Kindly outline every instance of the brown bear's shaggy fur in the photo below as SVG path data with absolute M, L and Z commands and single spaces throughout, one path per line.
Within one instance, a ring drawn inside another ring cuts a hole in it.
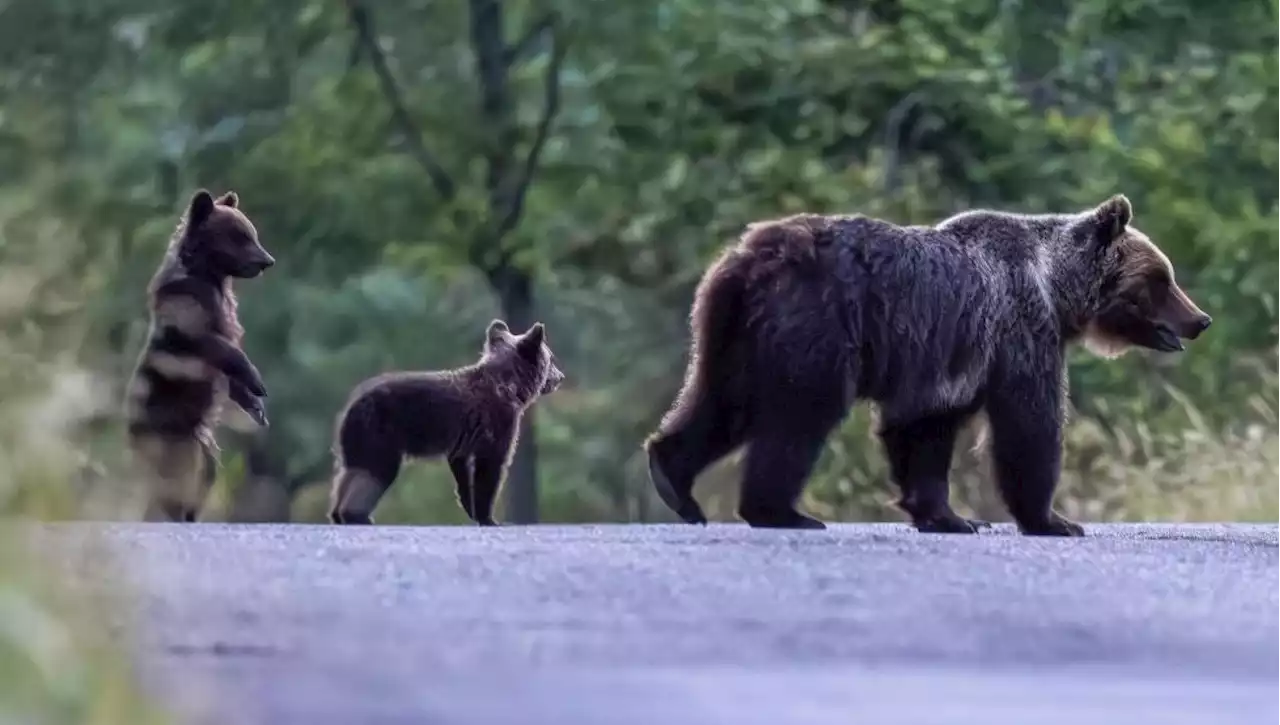
M 739 515 L 751 526 L 821 528 L 825 525 L 795 510 L 795 505 L 828 436 L 856 400 L 869 399 L 880 406 L 881 436 L 904 509 L 919 530 L 972 533 L 986 524 L 958 517 L 948 504 L 948 473 L 957 432 L 970 417 L 984 410 L 992 433 L 995 471 L 1006 505 L 1024 534 L 1081 535 L 1082 528 L 1051 510 L 1059 473 L 1066 345 L 1077 341 L 1110 356 L 1132 345 L 1173 352 L 1208 327 L 1211 320 L 1177 287 L 1169 260 L 1135 227 L 1129 201 L 1118 194 L 1092 210 L 1074 214 L 1022 215 L 982 210 L 956 215 L 932 227 L 905 227 L 862 216 L 801 215 L 755 224 L 709 268 L 697 291 L 691 317 L 692 351 L 683 391 L 646 445 L 652 481 L 664 502 L 691 524 L 707 520 L 690 493 L 697 474 L 741 444 L 748 444 Z
M 275 262 L 258 241 L 255 227 L 239 209 L 236 193 L 228 192 L 217 200 L 201 188 L 193 196 L 162 263 L 149 285 L 150 333 L 128 388 L 128 431 L 131 450 L 150 482 L 146 520 L 194 521 L 216 476 L 217 448 L 213 433 L 223 397 L 228 396 L 262 426 L 268 425 L 261 398 L 267 395 L 261 376 L 240 348 L 242 334 L 231 278 L 255 278 Z
M 459 502 L 469 518 L 481 525 L 496 525 L 491 512 L 516 443 L 523 412 L 541 396 L 555 391 L 565 379 L 546 340 L 543 323 L 535 323 L 524 335 L 513 335 L 502 320 L 493 320 L 488 327 L 481 359 L 468 367 L 442 372 L 392 372 L 372 378 L 358 385 L 338 420 L 334 451 L 338 466 L 331 491 L 329 520 L 336 524 L 372 524 L 375 506 L 397 478 L 404 458 L 445 457 L 455 478 Z

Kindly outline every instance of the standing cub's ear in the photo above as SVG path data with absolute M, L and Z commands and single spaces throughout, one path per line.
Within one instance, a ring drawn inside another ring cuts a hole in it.
M 540 352 L 541 347 L 544 340 L 545 332 L 543 323 L 537 322 L 521 337 L 518 344 L 522 351 L 536 357 Z
M 1101 204 L 1095 209 L 1094 214 L 1098 227 L 1099 242 L 1109 243 L 1124 233 L 1132 218 L 1133 214 L 1132 207 L 1128 199 L 1122 194 L 1116 194 Z
M 509 329 L 505 322 L 500 319 L 494 319 L 489 324 L 487 331 L 487 338 L 490 343 L 496 343 L 502 341 L 509 333 Z
M 193 195 L 189 204 L 187 215 L 188 224 L 191 226 L 197 226 L 203 223 L 209 217 L 213 210 L 215 202 L 211 194 L 206 189 L 199 189 Z
M 235 208 L 238 206 L 238 196 L 234 191 L 228 190 L 224 195 L 217 200 L 217 204 L 224 206 Z

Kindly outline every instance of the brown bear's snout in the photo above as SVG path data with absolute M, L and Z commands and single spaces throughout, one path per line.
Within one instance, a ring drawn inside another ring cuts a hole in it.
M 1198 318 L 1190 323 L 1182 336 L 1187 339 L 1194 340 L 1212 324 L 1212 318 L 1208 315 L 1202 313 Z
M 271 267 L 275 264 L 274 258 L 264 250 L 261 250 L 256 261 L 261 270 L 265 271 L 267 269 Z
M 1167 306 L 1169 314 L 1165 316 L 1170 327 L 1174 329 L 1179 337 L 1190 340 L 1194 340 L 1212 324 L 1212 318 L 1201 310 L 1179 287 L 1173 286 L 1170 291 L 1169 302 Z
M 246 261 L 242 266 L 240 275 L 247 278 L 257 277 L 275 264 L 274 258 L 264 250 L 260 249 L 254 254 L 252 259 Z

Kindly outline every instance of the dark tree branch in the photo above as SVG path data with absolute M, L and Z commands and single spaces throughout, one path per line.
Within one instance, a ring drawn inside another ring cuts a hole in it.
M 508 68 L 517 62 L 531 51 L 541 36 L 552 29 L 555 22 L 555 17 L 553 13 L 548 12 L 529 28 L 524 35 L 508 48 L 505 54 L 505 63 Z
M 516 226 L 521 216 L 528 188 L 531 182 L 560 106 L 561 72 L 566 55 L 568 44 L 554 25 L 548 25 L 552 44 L 550 61 L 545 75 L 543 111 L 521 170 L 512 182 L 509 198 L 509 203 L 497 229 L 499 239 Z
M 408 140 L 411 153 L 430 178 L 438 194 L 445 200 L 451 200 L 456 194 L 456 184 L 425 146 L 420 130 L 407 109 L 401 92 L 388 65 L 386 57 L 377 43 L 371 15 L 359 0 L 347 0 L 350 20 L 364 49 L 368 54 L 385 96 L 391 107 L 394 119 Z
M 358 34 L 353 41 L 348 53 L 347 68 L 348 72 L 356 68 L 362 59 L 364 46 Z

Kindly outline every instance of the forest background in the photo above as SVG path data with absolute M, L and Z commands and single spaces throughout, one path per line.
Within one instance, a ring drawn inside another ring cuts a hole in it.
M 1115 362 L 1071 355 L 1072 414 L 1060 497 L 1067 514 L 1087 520 L 1277 519 L 1277 64 L 1276 2 L 932 0 L 668 0 L 645 2 L 231 0 L 216 4 L 166 0 L 22 0 L 5 3 L 0 31 L 0 299 L 6 359 L 0 373 L 15 451 L 56 427 L 62 452 L 48 468 L 19 455 L 13 467 L 54 473 L 10 477 L 9 507 L 41 507 L 51 479 L 72 481 L 63 499 L 108 501 L 125 494 L 114 476 L 121 446 L 119 401 L 146 332 L 145 287 L 193 189 L 235 190 L 278 265 L 259 279 L 238 283 L 246 348 L 268 381 L 270 429 L 222 430 L 223 471 L 208 519 L 323 521 L 334 419 L 354 384 L 383 370 L 455 367 L 476 359 L 487 321 L 502 316 L 517 330 L 542 319 L 570 383 L 534 409 L 498 514 L 510 522 L 671 521 L 646 480 L 640 444 L 672 400 L 684 372 L 691 293 L 706 265 L 750 221 L 799 211 L 860 212 L 904 223 L 928 223 L 973 206 L 1032 212 L 1082 210 L 1119 191 L 1134 201 L 1137 223 L 1170 254 L 1183 287 L 1216 321 L 1184 354 L 1133 353 Z M 830 442 L 804 502 L 826 520 L 897 520 L 871 411 L 861 406 Z M 378 512 L 379 523 L 462 523 L 444 464 L 409 466 Z M 957 499 L 976 514 L 1003 520 L 983 454 L 965 451 L 956 462 Z M 733 518 L 737 458 L 709 471 L 697 492 L 715 518 Z M 31 405 L 55 423 L 32 425 Z

